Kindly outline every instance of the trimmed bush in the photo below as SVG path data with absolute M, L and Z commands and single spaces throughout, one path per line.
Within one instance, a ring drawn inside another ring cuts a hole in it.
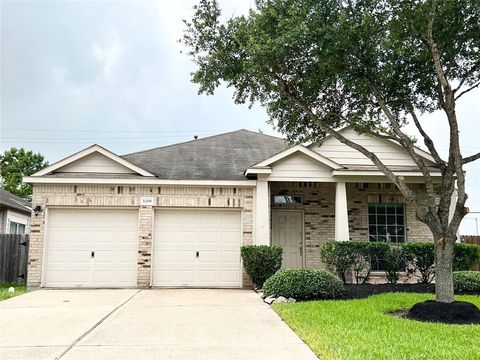
M 245 270 L 252 280 L 255 285 L 262 287 L 264 282 L 279 270 L 281 266 L 283 249 L 279 246 L 255 245 L 241 246 L 241 254 Z
M 353 250 L 352 243 L 354 243 L 349 241 L 341 242 L 332 241 L 326 243 L 321 247 L 320 254 L 321 259 L 325 264 L 330 271 L 337 273 L 344 283 L 346 282 L 346 275 L 347 271 L 351 270 L 354 265 L 356 261 L 356 254 Z
M 473 292 L 480 293 L 480 272 L 476 271 L 458 271 L 453 273 L 453 279 L 454 287 L 455 291 L 462 292 Z
M 420 283 L 431 283 L 434 277 L 434 243 L 410 242 L 403 244 L 403 249 L 406 260 L 408 261 L 413 268 L 412 274 L 417 277 Z
M 462 244 L 455 244 L 454 248 L 453 269 L 455 271 L 465 271 L 472 270 L 476 263 L 476 262 L 480 261 L 480 245 L 470 244 L 460 243 Z
M 406 262 L 402 246 L 396 245 L 397 246 L 392 245 L 386 253 L 385 258 L 385 272 L 387 277 L 387 281 L 392 284 L 396 284 L 399 279 L 400 272 L 406 269 Z
M 283 296 L 287 298 L 291 297 L 302 300 L 309 299 L 329 299 L 337 297 L 342 294 L 345 290 L 343 283 L 337 276 L 327 271 L 311 269 L 287 269 L 279 272 L 268 279 L 264 284 L 263 290 L 266 296 Z

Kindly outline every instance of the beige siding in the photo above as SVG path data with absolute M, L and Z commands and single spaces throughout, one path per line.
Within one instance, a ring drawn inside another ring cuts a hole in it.
M 120 164 L 97 152 L 95 152 L 61 168 L 54 172 L 71 173 L 99 173 L 122 174 L 134 174 L 134 171 Z
M 331 168 L 328 167 L 302 153 L 296 153 L 283 159 L 272 165 L 272 172 L 268 179 L 270 181 L 283 181 L 281 180 L 301 177 L 303 179 L 311 179 L 312 181 L 324 179 L 331 179 Z
M 378 139 L 368 135 L 360 135 L 350 128 L 341 133 L 347 138 L 375 153 L 384 164 L 388 166 L 417 166 L 405 150 L 398 146 L 389 142 Z M 335 138 L 331 137 L 324 141 L 321 145 L 314 145 L 310 146 L 311 149 L 336 162 L 343 165 L 372 165 L 373 163 L 363 155 L 357 151 L 343 144 Z M 426 165 L 435 165 L 428 161 Z

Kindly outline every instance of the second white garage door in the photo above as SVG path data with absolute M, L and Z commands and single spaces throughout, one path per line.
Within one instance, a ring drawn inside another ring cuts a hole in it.
M 239 211 L 214 210 L 158 210 L 155 214 L 155 221 L 153 267 L 153 286 L 180 287 L 241 287 L 240 247 L 241 243 L 241 215 Z

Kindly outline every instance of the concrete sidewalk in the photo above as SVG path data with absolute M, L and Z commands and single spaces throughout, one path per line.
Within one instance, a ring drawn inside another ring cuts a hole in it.
M 154 359 L 171 360 L 184 359 L 232 359 L 319 360 L 312 352 L 274 312 L 270 307 L 264 304 L 254 292 L 245 290 L 182 289 L 155 290 L 40 290 L 0 302 L 0 359 L 7 359 L 130 359 Z

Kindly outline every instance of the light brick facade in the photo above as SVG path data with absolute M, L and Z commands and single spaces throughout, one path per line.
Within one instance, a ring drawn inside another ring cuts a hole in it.
M 33 186 L 33 197 L 32 202 L 34 206 L 41 205 L 44 210 L 32 218 L 29 258 L 28 263 L 28 285 L 35 288 L 41 284 L 44 250 L 45 229 L 49 207 L 110 208 L 138 208 L 138 258 L 137 287 L 146 287 L 150 285 L 151 264 L 152 260 L 153 218 L 155 208 L 235 208 L 242 211 L 242 244 L 252 244 L 253 234 L 253 217 L 254 187 L 199 187 L 177 186 L 130 186 L 90 185 L 37 185 Z M 154 206 L 140 206 L 140 200 L 142 196 L 154 197 Z M 249 277 L 244 272 L 243 283 L 244 287 L 252 286 Z
M 151 282 L 153 223 L 155 208 L 234 208 L 242 211 L 242 245 L 253 244 L 255 187 L 162 186 L 80 185 L 41 185 L 35 184 L 33 188 L 33 206 L 41 205 L 44 210 L 32 217 L 28 269 L 28 285 L 33 287 L 41 285 L 43 264 L 45 231 L 49 207 L 82 208 L 138 208 L 138 240 L 137 287 L 148 287 Z M 323 268 L 320 258 L 321 244 L 335 239 L 335 183 L 309 182 L 270 182 L 271 199 L 276 195 L 299 195 L 303 197 L 303 204 L 271 204 L 271 210 L 288 209 L 302 210 L 304 215 L 305 263 L 308 268 Z M 404 199 L 392 185 L 371 183 L 347 183 L 347 198 L 350 240 L 368 241 L 368 203 L 405 203 Z M 427 227 L 416 219 L 415 212 L 406 204 L 407 241 L 428 241 L 433 238 Z M 154 198 L 154 206 L 140 206 L 140 199 L 145 196 Z M 243 287 L 251 287 L 251 282 L 247 274 L 243 271 Z M 412 185 L 420 197 L 423 190 L 423 185 Z
M 295 209 L 304 211 L 305 263 L 307 267 L 316 268 L 323 268 L 320 258 L 320 248 L 322 243 L 335 240 L 335 183 L 295 182 L 273 182 L 271 186 L 272 200 L 274 195 L 299 195 L 303 197 L 303 204 L 277 204 L 271 203 L 272 210 L 281 209 Z M 384 183 L 347 183 L 347 202 L 349 221 L 349 228 L 350 240 L 368 241 L 368 203 L 405 203 L 405 199 L 393 185 Z M 433 237 L 429 229 L 416 218 L 415 212 L 409 204 L 405 204 L 407 235 L 407 241 L 432 241 Z M 411 184 L 418 197 L 425 191 L 422 184 Z

